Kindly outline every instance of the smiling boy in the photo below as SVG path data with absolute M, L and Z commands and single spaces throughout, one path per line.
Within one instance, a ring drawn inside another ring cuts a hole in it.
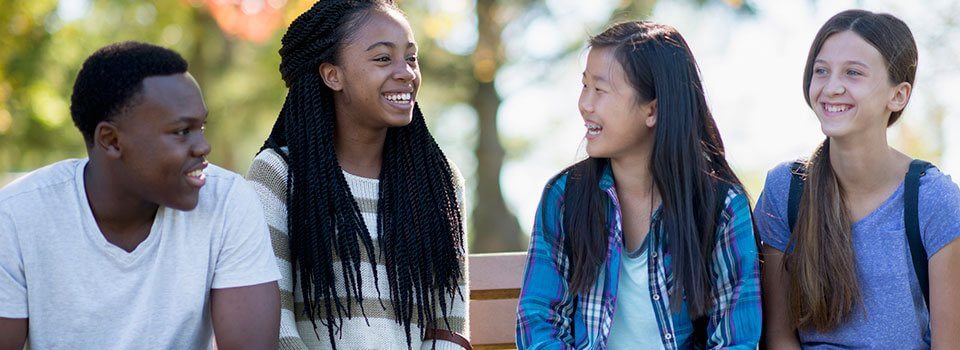
M 87 145 L 88 159 L 70 159 L 41 168 L 0 190 L 0 349 L 20 349 L 28 338 L 31 348 L 86 348 L 109 349 L 160 348 L 194 349 L 211 347 L 214 330 L 219 348 L 276 348 L 279 324 L 278 270 L 273 258 L 268 231 L 257 196 L 240 176 L 210 164 L 205 160 L 211 149 L 203 134 L 208 112 L 197 83 L 187 71 L 187 62 L 174 51 L 145 43 L 125 42 L 103 47 L 88 58 L 77 76 L 71 101 L 71 114 Z

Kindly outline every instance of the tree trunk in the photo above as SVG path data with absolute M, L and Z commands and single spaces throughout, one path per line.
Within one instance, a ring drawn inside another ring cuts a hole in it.
M 503 62 L 502 43 L 501 36 L 504 24 L 497 20 L 497 8 L 493 0 L 477 0 L 478 31 L 479 35 L 477 47 L 473 56 L 474 74 L 477 82 L 471 104 L 477 113 L 479 134 L 475 152 L 477 160 L 476 181 L 476 204 L 472 214 L 473 230 L 475 238 L 471 247 L 473 252 L 523 251 L 527 246 L 527 239 L 520 227 L 516 216 L 507 208 L 500 186 L 500 175 L 504 160 L 505 152 L 500 142 L 497 126 L 497 113 L 502 101 L 495 88 L 495 74 Z

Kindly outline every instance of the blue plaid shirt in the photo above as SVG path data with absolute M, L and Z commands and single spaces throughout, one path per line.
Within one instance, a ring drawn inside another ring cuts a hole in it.
M 617 197 L 611 168 L 607 164 L 598 186 L 609 196 L 609 239 L 607 257 L 591 290 L 587 294 L 573 295 L 568 287 L 569 264 L 567 254 L 563 249 L 562 206 L 567 174 L 563 174 L 545 188 L 538 210 L 529 248 L 524 280 L 518 307 L 517 344 L 519 349 L 605 349 L 614 316 L 623 244 L 620 215 L 621 211 Z M 650 293 L 660 332 L 660 339 L 665 349 L 718 348 L 755 349 L 760 338 L 761 324 L 761 304 L 759 282 L 759 260 L 747 195 L 735 188 L 726 194 L 725 206 L 718 221 L 710 274 L 713 279 L 712 306 L 706 326 L 707 344 L 693 344 L 694 325 L 688 315 L 685 301 L 678 312 L 671 312 L 668 292 L 674 283 L 667 241 L 668 235 L 660 229 L 652 231 L 647 241 Z M 657 223 L 660 211 L 651 219 Z

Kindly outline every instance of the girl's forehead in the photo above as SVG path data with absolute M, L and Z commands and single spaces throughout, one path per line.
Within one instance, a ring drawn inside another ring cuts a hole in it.
M 831 35 L 824 42 L 816 58 L 819 61 L 834 63 L 858 63 L 869 66 L 882 66 L 885 61 L 879 50 L 856 33 L 848 30 Z
M 615 47 L 601 47 L 599 48 L 591 48 L 588 55 L 586 67 L 583 74 L 585 78 L 595 82 L 610 84 L 615 91 L 619 88 L 628 86 L 626 72 L 621 63 L 617 58 Z
M 586 66 L 584 74 L 593 79 L 611 81 L 616 75 L 622 75 L 622 68 L 615 56 L 613 48 L 601 47 L 603 48 L 591 48 L 588 54 Z
M 408 22 L 404 16 L 396 11 L 387 9 L 388 10 L 372 10 L 357 29 L 357 32 L 352 35 L 353 42 L 361 42 L 363 43 L 383 41 L 387 39 L 405 39 L 410 42 L 414 42 L 413 32 Z

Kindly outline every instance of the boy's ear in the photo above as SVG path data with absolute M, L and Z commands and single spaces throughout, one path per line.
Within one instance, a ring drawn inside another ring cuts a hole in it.
M 108 157 L 118 159 L 121 157 L 121 148 L 119 142 L 119 131 L 115 123 L 108 121 L 101 121 L 94 130 L 93 139 L 93 144 L 92 148 L 98 149 Z
M 337 66 L 330 63 L 322 63 L 319 67 L 319 72 L 322 79 L 325 85 L 334 91 L 341 91 L 343 88 L 343 84 L 342 79 L 343 73 L 341 69 Z
M 647 127 L 651 128 L 655 126 L 657 121 L 657 101 L 658 100 L 654 99 L 641 107 L 644 112 L 644 121 Z

